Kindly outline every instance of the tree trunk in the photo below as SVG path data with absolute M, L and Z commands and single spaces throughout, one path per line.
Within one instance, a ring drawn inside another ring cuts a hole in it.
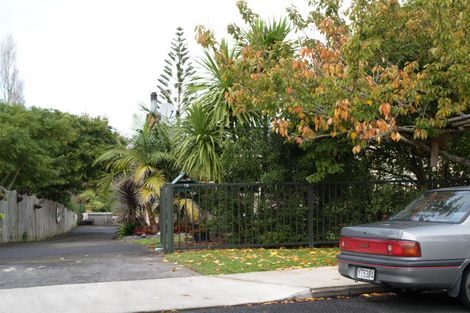
M 151 205 L 147 204 L 145 206 L 146 213 L 148 217 L 149 223 L 149 224 L 151 227 L 156 229 L 157 227 L 156 217 L 155 213 L 152 209 Z

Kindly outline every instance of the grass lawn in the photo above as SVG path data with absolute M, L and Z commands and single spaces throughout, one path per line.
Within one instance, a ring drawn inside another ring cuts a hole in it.
M 149 247 L 150 249 L 154 249 L 158 247 L 161 247 L 161 242 L 160 237 L 156 238 L 147 238 L 133 239 L 132 242 Z M 175 235 L 174 237 L 175 242 L 178 241 L 178 235 Z
M 138 243 L 136 244 L 144 245 L 150 248 L 150 249 L 154 249 L 158 247 L 161 247 L 161 243 L 160 238 L 144 238 L 140 239 L 136 239 L 131 241 L 134 243 Z
M 288 269 L 328 266 L 337 265 L 336 256 L 339 252 L 339 248 L 300 248 L 296 249 L 228 249 L 178 252 L 164 256 L 167 261 L 186 266 L 202 274 L 208 275 L 227 274 Z

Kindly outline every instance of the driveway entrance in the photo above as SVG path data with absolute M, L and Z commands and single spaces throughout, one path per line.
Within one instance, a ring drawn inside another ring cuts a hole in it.
M 4 246 L 0 246 L 0 289 L 17 288 L 52 285 L 115 281 L 191 276 L 197 274 L 192 271 L 163 262 L 162 255 L 149 250 L 143 246 L 113 239 L 117 227 L 109 226 L 79 226 L 69 233 L 47 241 L 11 244 Z

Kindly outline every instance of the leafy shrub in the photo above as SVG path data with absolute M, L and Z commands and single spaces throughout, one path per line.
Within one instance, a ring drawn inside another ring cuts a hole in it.
M 134 231 L 138 225 L 130 223 L 125 223 L 120 226 L 118 232 L 118 236 L 121 237 L 130 236 L 134 234 Z

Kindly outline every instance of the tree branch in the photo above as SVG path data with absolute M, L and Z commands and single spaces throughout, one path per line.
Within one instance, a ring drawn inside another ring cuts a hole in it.
M 460 133 L 464 131 L 468 131 L 468 129 L 464 127 L 460 126 L 461 127 L 451 128 L 440 128 L 438 129 L 440 133 L 445 134 Z M 395 129 L 400 132 L 405 133 L 414 133 L 416 126 L 410 126 L 396 126 Z

